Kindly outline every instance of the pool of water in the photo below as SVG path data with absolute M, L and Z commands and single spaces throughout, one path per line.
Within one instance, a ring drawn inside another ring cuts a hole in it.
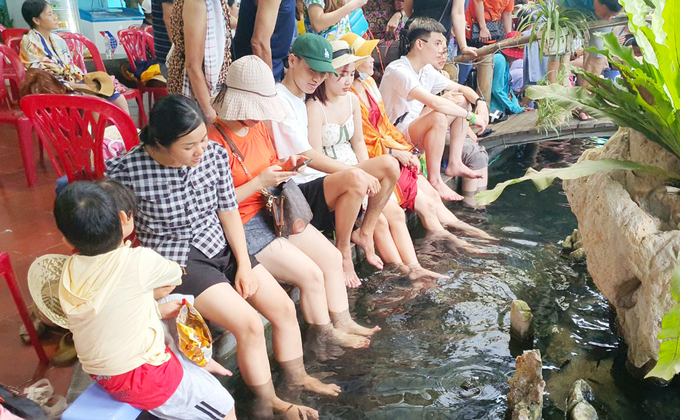
M 432 242 L 417 228 L 414 234 L 419 252 L 426 266 L 448 274 L 437 288 L 418 293 L 403 279 L 389 273 L 373 274 L 360 290 L 351 295 L 359 321 L 382 326 L 368 350 L 349 352 L 333 361 L 321 363 L 307 361 L 309 373 L 325 375 L 343 387 L 342 396 L 334 398 L 303 394 L 298 401 L 319 409 L 324 419 L 504 419 L 507 404 L 508 380 L 514 372 L 514 357 L 522 350 L 509 347 L 510 302 L 514 299 L 524 299 L 533 309 L 536 335 L 533 346 L 542 352 L 546 387 L 543 419 L 564 419 L 565 398 L 574 381 L 583 377 L 594 388 L 599 419 L 680 419 L 680 393 L 676 382 L 667 388 L 656 388 L 630 377 L 625 369 L 625 346 L 609 326 L 611 317 L 608 303 L 595 287 L 584 264 L 575 264 L 561 256 L 558 244 L 578 225 L 559 183 L 539 194 L 531 184 L 521 184 L 507 189 L 500 199 L 484 210 L 470 210 L 457 203 L 451 206 L 459 217 L 486 230 L 501 239 L 497 245 L 479 244 L 488 254 L 481 256 L 457 253 L 440 243 Z M 602 139 L 574 139 L 562 142 L 547 142 L 509 148 L 494 157 L 491 166 L 490 185 L 522 175 L 528 167 L 558 167 L 574 162 L 585 148 L 602 146 Z

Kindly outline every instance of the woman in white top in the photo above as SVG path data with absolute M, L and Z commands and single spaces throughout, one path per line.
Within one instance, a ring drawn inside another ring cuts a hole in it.
M 309 126 L 309 139 L 312 147 L 348 166 L 354 166 L 362 162 L 369 161 L 368 153 L 363 139 L 361 111 L 358 97 L 350 92 L 355 70 L 355 62 L 360 58 L 351 54 L 346 41 L 333 41 L 333 64 L 339 76 L 330 74 L 318 88 L 307 103 Z M 376 226 L 374 238 L 377 250 L 384 262 L 396 264 L 412 280 L 431 280 L 443 277 L 437 273 L 424 269 L 418 261 L 411 237 L 406 224 L 405 212 L 395 200 L 389 200 L 384 208 L 381 220 Z

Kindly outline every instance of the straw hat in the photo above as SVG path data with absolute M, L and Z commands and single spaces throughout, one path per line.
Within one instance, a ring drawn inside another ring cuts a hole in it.
M 107 97 L 112 96 L 115 92 L 114 85 L 110 75 L 104 72 L 96 71 L 85 73 L 83 80 L 83 83 L 70 83 L 70 86 L 76 91 Z
M 361 58 L 370 56 L 377 45 L 380 41 L 379 39 L 367 40 L 361 37 L 354 33 L 349 33 L 341 38 L 341 40 L 345 41 L 349 44 L 351 49 L 356 56 L 363 57 Z
M 524 46 L 518 46 L 520 47 L 515 47 L 503 49 L 502 53 L 510 58 L 521 59 L 524 57 Z M 508 39 L 521 36 L 521 34 L 517 31 L 512 31 L 507 34 L 506 39 Z
M 28 273 L 27 280 L 29 291 L 34 302 L 39 311 L 55 324 L 65 329 L 69 329 L 69 323 L 60 304 L 59 295 L 59 288 L 61 276 L 65 262 L 70 257 L 67 255 L 53 254 L 49 254 L 40 257 L 33 262 L 30 267 Z
M 336 70 L 346 65 L 357 61 L 363 58 L 352 54 L 349 44 L 345 41 L 340 40 L 330 41 L 333 50 L 333 54 L 332 65 Z
M 271 70 L 265 62 L 255 55 L 249 55 L 234 61 L 229 67 L 226 78 L 226 93 L 220 109 L 215 110 L 220 119 L 231 121 L 253 120 L 262 121 L 270 120 L 278 122 L 282 121 L 288 116 L 287 109 L 277 97 L 276 84 Z

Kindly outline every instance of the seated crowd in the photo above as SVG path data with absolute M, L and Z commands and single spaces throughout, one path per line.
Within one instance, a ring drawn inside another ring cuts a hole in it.
M 305 371 L 302 336 L 294 304 L 280 283 L 299 287 L 302 318 L 309 328 L 304 343 L 317 360 L 324 361 L 369 345 L 381 328 L 360 325 L 351 316 L 347 289 L 362 286 L 354 267 L 351 243 L 362 250 L 368 263 L 380 270 L 392 264 L 418 288 L 434 287 L 442 275 L 422 267 L 405 221 L 409 212 L 415 212 L 427 232 L 464 251 L 475 253 L 481 250 L 448 229 L 489 242 L 496 238 L 458 219 L 444 202 L 466 200 L 486 188 L 488 157 L 477 136 L 486 132 L 490 110 L 483 95 L 451 79 L 445 70 L 450 34 L 461 38 L 462 0 L 443 9 L 444 23 L 430 17 L 440 14 L 434 0 L 429 9 L 414 1 L 398 2 L 381 17 L 385 36 L 394 36 L 403 17 L 411 17 L 400 35 L 400 57 L 386 67 L 379 85 L 373 77 L 376 66 L 372 55 L 380 40 L 367 40 L 349 32 L 348 14 L 367 4 L 367 0 L 243 0 L 233 43 L 228 3 L 200 0 L 151 1 L 162 19 L 153 19 L 174 46 L 167 58 L 169 95 L 157 101 L 140 133 L 140 145 L 106 162 L 106 181 L 72 183 L 59 194 L 53 207 L 58 228 L 77 251 L 68 261 L 61 280 L 60 297 L 83 368 L 112 396 L 164 419 L 211 419 L 236 417 L 231 396 L 210 374 L 231 375 L 214 360 L 201 369 L 183 356 L 160 321 L 177 315 L 179 301 L 155 302 L 169 295 L 188 295 L 204 318 L 230 331 L 236 339 L 239 371 L 254 397 L 254 417 L 318 418 L 317 410 L 280 399 L 273 383 L 261 314 L 272 323 L 272 351 L 287 386 L 336 397 L 341 387 L 312 377 Z M 31 30 L 22 41 L 22 59 L 26 65 L 51 71 L 60 81 L 80 83 L 83 77 L 61 39 L 53 33 L 57 21 L 46 0 L 27 0 L 22 10 Z M 309 224 L 296 234 L 277 236 L 267 189 L 291 180 L 298 186 L 313 215 Z M 522 59 L 523 50 L 515 47 L 494 57 L 494 86 L 488 97 L 493 111 L 522 112 L 511 87 L 512 60 Z M 462 40 L 461 50 L 469 53 L 491 36 L 482 18 L 476 40 Z M 502 32 L 514 1 L 494 3 Z M 301 13 L 308 32 L 294 38 L 296 13 Z M 461 177 L 461 195 L 446 183 L 452 177 Z M 133 247 L 125 240 L 133 231 L 141 247 Z M 108 99 L 127 111 L 120 94 Z M 469 19 L 481 1 L 473 0 L 468 8 Z M 125 318 L 132 327 L 121 330 L 116 324 Z

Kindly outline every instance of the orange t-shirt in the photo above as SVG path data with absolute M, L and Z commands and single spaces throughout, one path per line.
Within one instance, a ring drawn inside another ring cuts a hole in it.
M 208 134 L 209 138 L 225 147 L 229 154 L 230 164 L 234 185 L 238 187 L 250 181 L 250 177 L 245 172 L 243 165 L 247 168 L 248 172 L 253 178 L 258 176 L 265 168 L 279 163 L 277 156 L 270 137 L 265 125 L 261 121 L 249 130 L 248 134 L 242 137 L 235 135 L 225 124 L 218 120 L 218 124 L 225 130 L 245 158 L 242 166 L 225 140 L 217 129 L 211 128 Z M 239 203 L 239 212 L 244 225 L 263 208 L 265 204 L 259 191 Z
M 494 21 L 498 21 L 501 19 L 503 12 L 513 12 L 514 8 L 514 0 L 484 0 L 485 22 Z M 475 0 L 470 0 L 465 13 L 466 19 L 466 37 L 470 40 L 472 25 L 477 22 L 477 17 L 475 11 Z

